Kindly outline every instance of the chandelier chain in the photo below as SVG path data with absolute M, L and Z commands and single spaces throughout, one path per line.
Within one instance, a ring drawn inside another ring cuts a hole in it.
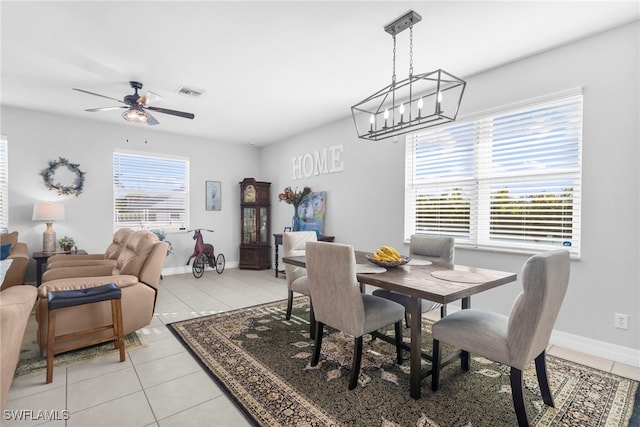
M 392 84 L 396 85 L 395 84 L 396 80 L 396 36 L 394 33 L 393 38 L 393 67 L 392 80 Z
M 409 76 L 413 76 L 413 24 L 412 22 L 409 28 L 410 30 L 410 35 L 409 56 L 409 60 L 410 58 L 409 67 Z

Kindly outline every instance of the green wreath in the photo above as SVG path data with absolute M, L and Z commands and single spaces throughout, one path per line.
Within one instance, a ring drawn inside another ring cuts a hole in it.
M 57 161 L 50 161 L 48 168 L 42 170 L 40 174 L 43 178 L 48 189 L 52 191 L 56 191 L 59 195 L 66 195 L 75 194 L 76 198 L 83 190 L 85 172 L 82 172 L 79 168 L 79 164 L 70 163 L 66 158 L 59 157 Z M 61 182 L 54 183 L 54 176 L 57 169 L 62 166 L 64 166 L 76 175 L 72 185 L 67 186 L 60 183 Z

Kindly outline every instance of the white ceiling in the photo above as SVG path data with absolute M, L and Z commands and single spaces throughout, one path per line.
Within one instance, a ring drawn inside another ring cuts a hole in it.
M 121 110 L 92 113 L 84 109 L 117 105 L 119 103 L 71 90 L 76 87 L 119 99 L 133 92 L 128 83 L 129 79 L 144 82 L 143 92 L 148 89 L 164 97 L 155 106 L 195 113 L 194 121 L 154 112 L 159 124 L 152 129 L 205 137 L 216 141 L 265 145 L 351 115 L 349 107 L 391 82 L 392 39 L 382 28 L 409 10 L 416 10 L 424 19 L 414 27 L 414 69 L 416 74 L 441 68 L 462 78 L 500 65 L 638 19 L 640 7 L 638 1 L 551 1 L 547 2 L 503 1 L 341 2 L 335 1 L 241 2 L 205 1 L 1 1 L 1 104 L 132 126 L 121 118 Z M 408 66 L 408 30 L 398 35 L 397 79 L 406 78 Z M 190 98 L 175 92 L 182 85 L 206 91 L 202 97 Z

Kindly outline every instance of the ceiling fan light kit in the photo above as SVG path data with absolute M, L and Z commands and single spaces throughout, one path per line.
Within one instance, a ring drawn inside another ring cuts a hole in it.
M 392 22 L 383 29 L 393 37 L 393 71 L 391 84 L 374 93 L 351 107 L 358 138 L 376 141 L 455 121 L 466 85 L 465 81 L 441 69 L 421 74 L 413 74 L 413 25 L 421 21 L 421 16 L 412 10 Z M 409 53 L 409 77 L 401 81 L 396 81 L 396 35 L 408 28 L 410 30 Z
M 160 123 L 147 110 L 176 116 L 189 119 L 193 119 L 195 115 L 191 113 L 150 106 L 149 104 L 156 102 L 163 98 L 158 95 L 149 91 L 142 95 L 138 95 L 138 90 L 143 88 L 142 82 L 130 81 L 129 83 L 135 94 L 127 95 L 121 100 L 81 89 L 73 88 L 73 90 L 113 100 L 125 105 L 87 109 L 84 111 L 94 112 L 107 111 L 115 109 L 125 109 L 121 116 L 128 122 L 141 124 L 156 125 Z

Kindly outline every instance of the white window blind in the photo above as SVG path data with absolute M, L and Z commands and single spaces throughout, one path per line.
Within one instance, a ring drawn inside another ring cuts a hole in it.
M 119 152 L 115 152 L 113 156 L 114 221 L 114 228 L 130 227 L 136 229 L 150 229 L 154 228 L 169 229 L 175 229 L 188 226 L 188 198 L 189 160 Z
M 542 102 L 486 114 L 473 120 L 435 128 L 408 136 L 406 144 L 405 239 L 415 233 L 428 233 L 455 236 L 457 245 L 531 252 L 562 248 L 569 250 L 577 258 L 580 254 L 581 155 L 582 135 L 582 94 L 574 91 L 561 97 L 549 98 Z
M 0 136 L 0 232 L 4 233 L 8 231 L 8 211 L 9 207 L 8 200 L 8 142 L 6 136 Z

